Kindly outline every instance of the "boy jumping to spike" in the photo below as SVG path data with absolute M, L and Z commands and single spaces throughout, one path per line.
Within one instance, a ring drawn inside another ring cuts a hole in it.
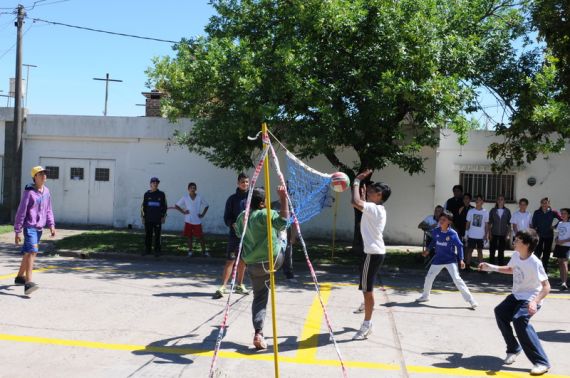
M 386 212 L 383 204 L 387 201 L 391 194 L 391 190 L 388 185 L 378 182 L 363 187 L 366 194 L 366 200 L 361 199 L 360 188 L 361 181 L 372 174 L 372 170 L 366 170 L 358 175 L 357 175 L 353 183 L 352 202 L 352 206 L 362 212 L 362 218 L 360 227 L 364 248 L 364 258 L 361 264 L 361 270 L 359 288 L 363 293 L 364 299 L 364 320 L 358 332 L 353 336 L 352 340 L 365 340 L 372 332 L 372 324 L 371 320 L 374 304 L 374 295 L 373 291 L 377 274 L 384 259 L 386 250 L 383 238 L 383 233 L 386 223 Z
M 495 317 L 499 328 L 507 345 L 504 364 L 509 365 L 514 363 L 518 355 L 523 351 L 527 357 L 534 365 L 530 371 L 530 375 L 542 375 L 550 370 L 550 365 L 536 332 L 530 322 L 531 317 L 540 309 L 543 301 L 550 291 L 550 285 L 541 261 L 533 253 L 539 239 L 536 231 L 529 229 L 515 233 L 514 252 L 507 266 L 498 266 L 487 263 L 481 263 L 478 268 L 483 271 L 504 273 L 513 275 L 513 284 L 512 293 L 494 309 Z M 518 339 L 515 338 L 510 323 L 513 323 Z

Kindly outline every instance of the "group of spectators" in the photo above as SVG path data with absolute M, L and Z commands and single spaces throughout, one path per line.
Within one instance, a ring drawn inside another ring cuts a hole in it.
M 548 197 L 542 198 L 540 202 L 540 207 L 531 213 L 528 209 L 529 203 L 528 199 L 522 197 L 518 202 L 518 210 L 513 213 L 505 206 L 505 198 L 502 194 L 497 197 L 494 207 L 489 211 L 483 207 L 485 200 L 482 195 L 478 194 L 473 198 L 470 193 L 464 193 L 462 185 L 454 185 L 453 190 L 453 197 L 448 199 L 444 206 L 436 206 L 433 214 L 426 217 L 418 226 L 424 231 L 424 246 L 429 245 L 432 237 L 432 231 L 438 226 L 439 218 L 445 209 L 453 215 L 453 226 L 465 247 L 465 258 L 466 272 L 472 269 L 471 263 L 473 251 L 477 250 L 477 265 L 483 261 L 483 248 L 489 248 L 489 262 L 493 264 L 497 263 L 501 266 L 505 265 L 505 250 L 510 247 L 516 233 L 533 228 L 538 233 L 539 241 L 534 253 L 542 262 L 546 272 L 554 243 L 554 255 L 558 260 L 561 279 L 560 290 L 567 290 L 568 264 L 570 245 L 570 224 L 568 220 L 570 210 L 564 207 L 558 212 L 552 208 Z M 432 258 L 434 251 L 429 251 Z M 474 198 L 475 206 L 471 205 Z M 555 230 L 558 235 L 555 239 Z

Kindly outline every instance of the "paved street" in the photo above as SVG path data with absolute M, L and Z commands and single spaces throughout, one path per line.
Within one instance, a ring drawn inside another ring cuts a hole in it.
M 226 301 L 210 299 L 216 287 L 221 266 L 196 260 L 181 261 L 127 260 L 84 260 L 65 257 L 44 257 L 39 259 L 34 280 L 42 287 L 29 298 L 23 295 L 23 288 L 12 284 L 19 262 L 19 256 L 12 245 L 0 243 L 0 377 L 207 377 L 218 328 Z M 430 302 L 420 305 L 414 304 L 423 280 L 423 272 L 416 273 L 383 274 L 382 287 L 376 291 L 377 302 L 373 334 L 367 341 L 350 341 L 363 316 L 351 313 L 362 302 L 352 274 L 321 273 L 319 277 L 323 299 L 327 306 L 339 346 L 350 377 L 412 377 L 479 376 L 512 377 L 527 376 L 531 364 L 522 354 L 511 367 L 503 366 L 504 346 L 493 316 L 493 308 L 510 288 L 509 277 L 495 277 L 473 273 L 464 276 L 480 305 L 476 311 L 468 309 L 445 272 L 440 275 Z M 277 275 L 277 321 L 280 377 L 342 377 L 337 356 L 328 336 L 323 315 L 307 272 L 300 272 L 299 283 L 288 283 Z M 232 295 L 228 329 L 216 367 L 216 377 L 270 377 L 274 375 L 273 351 L 255 352 L 251 344 L 253 333 L 250 318 L 251 296 Z M 568 353 L 570 342 L 570 295 L 554 291 L 533 321 L 553 365 L 550 377 L 570 377 Z M 268 342 L 272 346 L 271 316 L 269 312 L 265 329 Z

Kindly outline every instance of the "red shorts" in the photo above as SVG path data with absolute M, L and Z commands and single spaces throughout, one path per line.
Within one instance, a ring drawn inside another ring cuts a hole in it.
M 183 232 L 183 236 L 185 236 L 191 238 L 191 237 L 202 238 L 203 236 L 202 228 L 201 224 L 196 225 L 188 223 L 185 223 L 184 231 Z

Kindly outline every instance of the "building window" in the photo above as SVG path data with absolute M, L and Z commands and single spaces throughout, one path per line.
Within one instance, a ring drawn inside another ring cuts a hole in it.
M 80 167 L 72 167 L 70 170 L 70 176 L 71 180 L 83 180 L 84 178 L 84 168 Z
M 460 182 L 463 187 L 465 193 L 471 193 L 473 200 L 476 195 L 481 194 L 486 202 L 495 202 L 499 195 L 504 195 L 506 203 L 512 203 L 516 202 L 514 187 L 515 178 L 514 174 L 475 173 L 469 172 L 460 172 Z
M 110 181 L 110 169 L 106 168 L 95 168 L 95 181 Z
M 53 166 L 46 166 L 45 168 L 46 170 L 47 178 L 51 180 L 55 180 L 59 179 L 59 167 Z

